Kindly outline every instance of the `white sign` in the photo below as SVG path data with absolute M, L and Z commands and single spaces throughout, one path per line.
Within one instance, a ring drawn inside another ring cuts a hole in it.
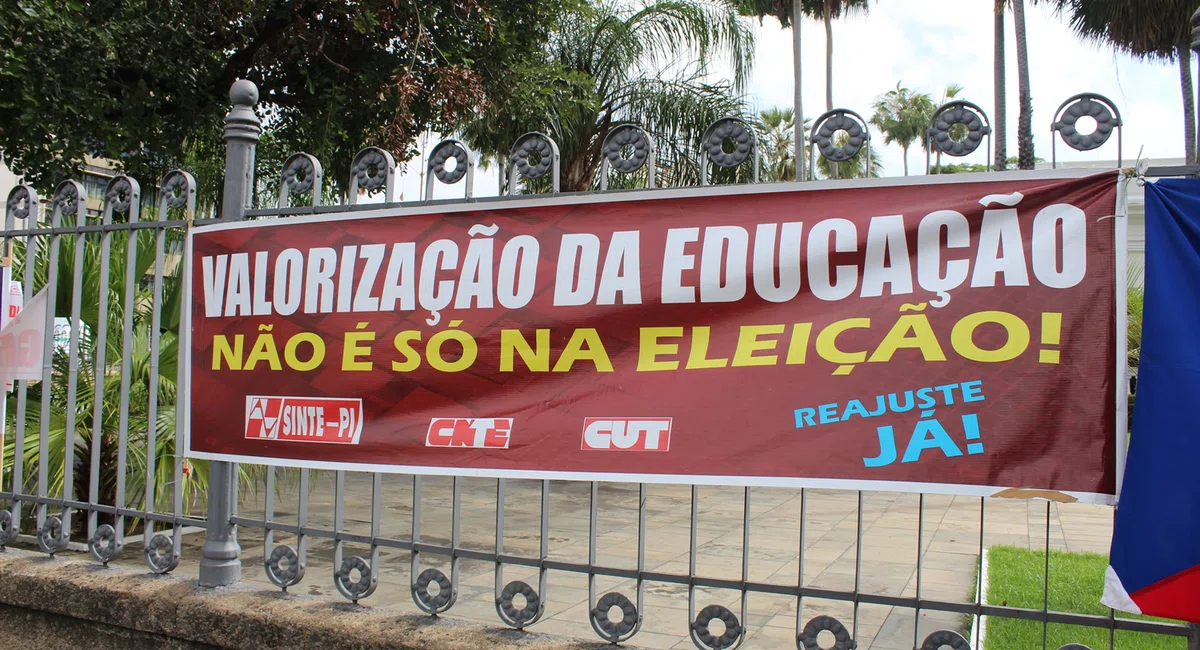
M 47 295 L 44 289 L 29 301 L 0 331 L 0 377 L 6 382 L 17 380 L 40 380 L 42 375 Z
M 7 289 L 0 312 L 0 332 L 4 329 L 8 324 L 21 310 L 23 306 L 23 292 L 21 283 L 11 279 L 11 267 L 5 266 L 0 277 L 0 286 Z M 6 392 L 11 392 L 13 385 L 13 381 L 7 381 L 4 386 Z

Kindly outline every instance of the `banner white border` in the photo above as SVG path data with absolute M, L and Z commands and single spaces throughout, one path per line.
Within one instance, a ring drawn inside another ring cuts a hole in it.
M 709 186 L 689 188 L 664 188 L 588 193 L 427 201 L 408 206 L 401 204 L 369 204 L 353 210 L 344 205 L 327 212 L 285 211 L 294 216 L 201 224 L 188 228 L 182 270 L 184 312 L 181 316 L 181 332 L 186 332 L 184 381 L 177 394 L 182 394 L 184 458 L 314 469 L 418 475 L 692 485 L 802 488 L 930 493 L 978 497 L 989 497 L 1005 491 L 1028 489 L 1035 497 L 1048 493 L 1091 504 L 1116 505 L 1117 495 L 1087 492 L 1064 492 L 1033 488 L 937 483 L 794 477 L 728 476 L 516 470 L 315 461 L 202 452 L 191 449 L 192 299 L 192 253 L 195 233 L 313 223 L 327 224 L 343 221 L 537 207 L 722 196 L 938 185 L 973 184 L 980 185 L 1037 180 L 1064 180 L 1118 173 L 1117 169 L 1067 168 L 1061 169 L 858 179 Z M 1117 350 L 1116 375 L 1116 480 L 1119 493 L 1125 461 L 1125 447 L 1128 377 L 1125 328 L 1127 324 L 1125 286 L 1127 246 L 1124 177 L 1118 174 L 1117 198 L 1114 213 Z

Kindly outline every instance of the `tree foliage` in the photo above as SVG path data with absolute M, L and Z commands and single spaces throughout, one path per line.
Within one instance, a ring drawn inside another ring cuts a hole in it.
M 891 90 L 877 98 L 870 122 L 885 134 L 885 144 L 896 143 L 902 148 L 904 163 L 904 175 L 908 176 L 908 149 L 915 140 L 925 147 L 926 133 L 930 120 L 936 108 L 930 95 L 911 90 L 898 81 L 895 89 Z
M 221 120 L 228 107 L 228 89 L 236 78 L 249 78 L 260 86 L 262 112 L 281 150 L 307 150 L 333 166 L 329 180 L 342 183 L 351 155 L 364 144 L 380 144 L 404 157 L 415 134 L 427 127 L 451 128 L 466 111 L 506 100 L 510 88 L 528 86 L 527 78 L 540 72 L 538 49 L 558 13 L 576 0 L 428 0 L 413 3 L 384 0 L 90 0 L 13 0 L 0 5 L 0 150 L 12 168 L 46 189 L 66 175 L 88 155 L 111 159 L 142 178 L 156 178 L 194 153 L 220 151 Z
M 753 56 L 753 36 L 731 5 L 713 0 L 658 0 L 639 4 L 604 2 L 565 13 L 545 46 L 543 76 L 513 95 L 519 97 L 527 94 L 547 100 L 534 110 L 503 105 L 484 111 L 462 129 L 465 140 L 486 157 L 506 160 L 515 139 L 527 131 L 542 131 L 554 139 L 560 148 L 563 191 L 583 191 L 593 188 L 603 140 L 617 124 L 630 121 L 647 129 L 656 139 L 663 184 L 698 184 L 696 161 L 697 144 L 707 126 L 721 117 L 744 115 L 746 109 L 736 93 L 748 78 Z M 732 83 L 712 83 L 705 79 L 716 61 L 729 63 Z
M 758 114 L 759 146 L 763 161 L 761 175 L 763 181 L 796 181 L 797 163 L 794 143 L 796 122 L 794 109 L 773 107 L 762 111 Z M 807 117 L 803 122 L 801 131 L 807 135 L 811 119 Z M 805 135 L 800 151 L 806 156 L 808 139 Z

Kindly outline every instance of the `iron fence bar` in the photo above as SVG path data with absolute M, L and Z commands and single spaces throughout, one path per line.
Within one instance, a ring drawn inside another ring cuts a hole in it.
M 168 221 L 145 221 L 87 225 L 79 226 L 58 226 L 18 229 L 10 229 L 9 236 L 13 237 L 28 236 L 55 236 L 81 234 L 104 233 L 181 228 L 189 226 L 189 222 L 185 220 L 170 220 Z
M 181 516 L 177 517 L 171 515 L 156 513 L 145 513 L 142 509 L 124 508 L 118 508 L 112 505 L 96 504 L 88 502 L 54 497 L 41 497 L 22 493 L 0 492 L 0 499 L 4 499 L 36 505 L 41 504 L 98 514 L 119 515 L 131 517 L 148 517 L 159 523 L 182 523 L 195 526 L 205 526 L 205 520 Z M 251 525 L 260 525 L 262 520 L 250 520 Z
M 548 571 L 545 565 L 548 559 L 549 533 L 550 485 L 550 480 L 542 480 L 540 536 L 540 550 L 538 584 L 538 607 L 533 619 L 528 622 L 531 624 L 539 620 L 544 614 L 548 596 Z
M 800 505 L 797 578 L 796 625 L 795 629 L 797 637 L 803 632 L 803 587 L 805 583 L 804 576 L 805 525 L 806 505 L 806 488 L 800 488 Z
M 741 615 L 740 620 L 741 629 L 739 631 L 738 639 L 733 648 L 739 647 L 746 638 L 745 627 L 748 623 L 748 591 L 745 585 L 749 580 L 750 525 L 751 511 L 751 488 L 747 485 L 744 489 L 743 518 L 742 561 L 741 583 L 742 581 L 740 611 Z
M 180 313 L 176 315 L 176 390 L 173 468 L 173 511 L 176 518 L 183 516 L 184 498 L 184 485 L 183 434 L 186 424 L 184 418 L 186 410 L 184 406 L 189 398 L 186 392 L 186 356 L 187 346 L 183 344 L 183 310 L 189 308 L 180 300 Z M 186 276 L 183 270 L 190 267 L 190 254 L 184 246 L 180 270 L 180 295 L 187 296 L 183 283 Z M 177 525 L 172 534 L 172 547 L 176 558 L 182 557 L 182 534 Z M 188 207 L 188 215 L 194 214 L 195 182 L 190 193 L 192 200 Z M 190 470 L 188 474 L 190 480 L 191 475 Z
M 41 497 L 48 497 L 49 459 L 49 439 L 50 402 L 53 371 L 54 340 L 53 335 L 55 306 L 57 294 L 58 256 L 61 242 L 57 235 L 50 235 L 46 255 L 46 279 L 42 289 L 45 293 L 47 302 L 43 326 L 40 414 L 39 422 L 37 494 Z M 56 190 L 50 221 L 55 228 L 60 227 L 62 219 L 64 192 L 75 192 L 75 201 L 70 205 L 77 208 L 84 200 L 77 183 L 66 181 Z M 53 553 L 56 548 L 56 539 L 48 544 L 43 541 L 46 532 L 47 506 L 39 503 L 35 509 L 39 543 L 43 550 Z
M 1046 501 L 1045 549 L 1044 566 L 1043 595 L 1043 612 L 1044 616 L 1043 620 L 1042 641 L 1043 650 L 1046 650 L 1048 637 L 1048 623 L 1049 601 L 1048 601 L 1050 577 L 1050 544 L 1051 522 L 1051 501 Z
M 688 620 L 689 626 L 695 619 L 695 587 L 697 583 L 696 576 L 697 523 L 698 491 L 698 486 L 692 484 L 690 502 L 688 572 L 687 576 L 688 594 Z M 695 642 L 694 631 L 692 637 Z
M 168 572 L 177 567 L 182 551 L 182 529 L 177 525 L 173 527 L 164 558 L 161 557 L 163 549 L 157 538 L 151 536 L 153 518 L 147 516 L 155 511 L 157 500 L 157 479 L 151 487 L 149 478 L 157 473 L 152 471 L 157 458 L 157 418 L 158 398 L 157 389 L 161 358 L 161 338 L 162 296 L 165 277 L 165 246 L 168 229 L 186 229 L 189 219 L 194 217 L 196 208 L 197 184 L 191 173 L 176 169 L 165 175 L 159 187 L 158 209 L 154 221 L 141 222 L 131 221 L 131 225 L 143 223 L 156 225 L 155 236 L 155 267 L 151 331 L 151 390 L 147 420 L 151 442 L 147 448 L 156 452 L 148 458 L 147 515 L 144 520 L 148 527 L 143 539 L 146 544 L 147 562 L 153 571 Z M 173 433 L 171 510 L 175 518 L 181 517 L 183 508 L 182 415 L 184 409 L 179 406 L 187 397 L 179 394 L 185 383 L 184 370 L 186 366 L 180 326 L 180 314 L 175 314 L 176 372 L 175 429 Z M 185 249 L 178 278 L 180 285 L 176 290 L 181 292 L 184 275 L 183 271 L 189 260 Z M 183 219 L 173 221 L 168 218 L 172 209 L 182 210 Z
M 503 579 L 503 562 L 501 558 L 504 547 L 504 508 L 506 485 L 506 479 L 497 479 L 496 496 L 495 552 L 494 585 L 494 592 L 497 614 L 504 620 L 501 608 L 501 598 Z
M 421 501 L 423 477 L 419 475 L 413 475 L 412 502 L 411 543 L 410 552 L 410 576 L 414 598 L 417 594 L 417 584 L 420 566 L 420 561 Z M 419 607 L 423 604 L 418 600 Z
M 299 568 L 298 575 L 296 579 L 297 584 L 304 577 L 304 573 L 307 566 L 307 536 L 304 532 L 308 522 L 309 512 L 310 470 L 305 468 L 300 470 L 300 493 L 298 499 L 297 528 L 294 533 L 297 538 L 296 558 Z
M 980 524 L 979 541 L 977 559 L 977 568 L 976 595 L 974 605 L 974 614 L 978 623 L 976 630 L 982 629 L 982 624 L 983 620 L 981 615 L 983 600 L 986 596 L 983 592 L 983 583 L 985 579 L 983 562 L 985 550 L 985 498 L 980 496 Z M 971 640 L 978 646 L 982 643 L 982 637 L 977 640 Z
M 597 553 L 597 532 L 598 484 L 595 480 L 589 483 L 590 490 L 589 497 L 588 542 L 588 558 L 587 562 L 589 569 L 587 575 L 588 608 L 598 608 L 595 585 L 596 573 L 591 569 L 596 565 Z M 609 640 L 601 629 L 597 627 L 595 615 L 590 615 L 589 620 L 594 630 L 604 638 Z
M 860 489 L 857 494 L 856 540 L 855 553 L 854 600 L 853 605 L 852 638 L 858 639 L 860 594 L 861 588 L 862 550 L 863 526 L 863 493 Z
M 27 488 L 24 484 L 24 437 L 26 426 L 28 380 L 21 380 L 17 386 L 17 406 L 14 436 L 14 445 L 13 480 L 12 485 L 14 494 Z M 25 258 L 23 264 L 23 295 L 29 298 L 34 297 L 34 267 L 37 259 L 38 241 L 34 235 L 26 235 Z M 14 500 L 12 510 L 12 523 L 14 531 L 20 531 L 21 515 L 20 500 Z M 36 223 L 38 219 L 38 210 L 40 206 L 30 205 L 27 221 Z
M 918 518 L 915 597 L 917 604 L 914 610 L 914 630 L 913 643 L 915 648 L 920 647 L 920 635 L 919 631 L 921 604 L 922 568 L 923 548 L 924 500 L 924 493 L 920 493 L 918 501 Z
M 154 272 L 152 283 L 152 303 L 151 307 L 149 387 L 146 422 L 147 432 L 144 504 L 146 516 L 155 511 L 157 503 L 157 488 L 156 463 L 158 454 L 157 439 L 158 397 L 161 332 L 160 334 L 166 230 L 159 228 L 153 232 L 155 241 Z M 156 564 L 153 550 L 155 542 L 153 520 L 143 515 L 143 551 L 152 570 L 164 569 L 168 571 L 174 568 L 173 562 L 180 546 L 172 542 L 164 565 Z M 163 190 L 160 194 L 155 220 L 147 223 L 160 223 L 168 215 L 167 191 Z M 130 231 L 130 238 L 136 240 L 137 231 Z
M 372 477 L 371 524 L 371 536 L 369 570 L 369 585 L 367 591 L 361 595 L 365 597 L 371 595 L 377 587 L 381 570 L 380 563 L 380 547 L 376 541 L 381 532 L 382 516 L 382 473 L 375 472 Z
M 343 531 L 344 518 L 345 472 L 338 469 L 335 473 L 334 520 L 333 532 L 334 548 L 333 562 L 335 587 L 338 585 L 339 575 L 344 563 L 344 543 L 350 536 Z M 355 536 L 354 542 L 363 543 L 370 543 L 369 537 L 361 536 Z M 235 516 L 232 521 L 236 522 L 239 518 Z
M 31 186 L 21 185 L 12 190 L 6 202 L 4 248 L 4 266 L 10 270 L 9 280 L 12 280 L 11 272 L 14 261 L 14 237 L 9 233 L 13 230 L 19 211 L 23 220 L 37 222 L 40 199 Z M 7 520 L 7 529 L 0 528 L 0 536 L 6 544 L 19 537 L 20 523 L 20 505 L 15 501 L 10 501 L 8 511 L 3 514 L 3 519 Z M 21 491 L 21 452 L 23 441 L 14 436 L 14 461 L 11 482 L 11 491 L 15 493 Z M 7 405 L 8 387 L 4 385 L 4 394 L 0 396 L 0 413 L 4 416 L 0 422 L 0 438 L 7 427 Z M 10 289 L 7 285 L 0 289 L 0 296 L 10 296 Z M 5 455 L 4 445 L 0 444 L 0 468 Z M 2 306 L 7 311 L 10 307 L 9 298 L 4 298 Z M 17 426 L 21 427 L 22 418 L 18 415 Z M 2 476 L 0 476 L 0 489 L 3 489 Z M 19 196 L 24 194 L 24 204 Z M 23 390 L 23 380 L 20 384 Z
M 452 481 L 452 522 L 451 543 L 452 551 L 461 548 L 461 477 L 455 476 Z M 447 609 L 456 603 L 459 583 L 459 561 L 460 557 L 452 552 L 451 561 L 451 591 L 450 600 L 446 606 Z
M 131 231 L 127 237 L 122 329 L 122 342 L 119 397 L 117 475 L 115 504 L 119 510 L 126 507 L 127 476 L 128 464 L 127 457 L 130 416 L 130 395 L 132 348 L 135 293 L 137 282 L 136 272 L 138 239 L 136 233 Z M 130 194 L 126 213 L 128 222 L 140 221 L 140 191 L 135 180 L 128 178 Z M 125 531 L 125 517 L 118 513 L 114 527 L 117 547 L 122 547 Z M 117 185 L 124 177 L 116 177 L 109 185 L 109 192 L 119 191 Z M 116 199 L 107 198 L 111 203 Z
M 274 552 L 274 528 L 267 526 L 267 522 L 274 517 L 275 495 L 276 467 L 269 464 L 266 468 L 263 518 L 260 524 L 264 531 L 263 549 L 264 569 L 270 579 L 273 570 L 271 559 Z M 281 587 L 286 590 L 286 585 Z
M 636 603 L 637 619 L 635 623 L 639 631 L 645 616 L 644 597 L 644 580 L 642 576 L 645 570 L 645 552 L 647 505 L 647 489 L 645 483 L 639 483 L 638 539 L 637 562 Z
M 1115 611 L 1111 608 L 1109 608 L 1109 618 L 1110 622 L 1109 635 L 1109 640 L 1110 650 L 1115 650 L 1115 627 L 1110 626 L 1115 622 Z
M 68 371 L 67 401 L 64 442 L 64 463 L 62 495 L 64 499 L 74 498 L 74 472 L 67 469 L 74 467 L 78 387 L 78 375 L 80 356 L 79 346 L 82 332 L 81 319 L 83 267 L 86 236 L 81 232 L 74 237 L 72 295 L 69 325 L 70 329 Z M 61 511 L 63 536 L 61 541 L 68 542 L 71 529 L 71 508 L 63 507 Z M 76 227 L 86 224 L 86 215 L 77 209 L 73 223 Z M 86 209 L 84 202 L 80 200 L 79 205 Z

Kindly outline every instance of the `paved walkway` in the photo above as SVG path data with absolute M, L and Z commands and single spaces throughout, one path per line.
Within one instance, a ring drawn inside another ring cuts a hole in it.
M 967 602 L 974 601 L 980 538 L 980 499 L 929 495 L 920 509 L 918 495 L 872 492 L 863 494 L 860 590 L 865 593 L 915 597 L 917 588 L 917 540 L 919 509 L 922 513 L 920 598 Z M 804 584 L 810 587 L 852 591 L 855 586 L 857 493 L 808 490 L 804 520 Z M 795 585 L 799 569 L 800 491 L 757 487 L 751 491 L 750 581 Z M 739 488 L 701 487 L 696 564 L 698 576 L 737 579 L 741 577 L 743 491 Z M 646 570 L 686 574 L 688 570 L 690 488 L 678 486 L 648 486 Z M 914 610 L 863 604 L 856 613 L 849 603 L 805 598 L 801 615 L 804 622 L 821 613 L 835 616 L 848 627 L 856 625 L 859 649 L 910 650 L 914 647 Z M 636 568 L 637 486 L 604 484 L 599 491 L 598 564 Z M 550 500 L 549 558 L 582 563 L 587 561 L 589 484 L 553 482 Z M 687 586 L 646 583 L 644 627 L 629 643 L 646 648 L 693 648 L 688 637 Z M 1046 502 L 986 499 L 984 546 L 1005 545 L 1042 549 L 1046 543 Z M 1107 553 L 1111 533 L 1112 509 L 1100 506 L 1051 504 L 1049 534 L 1051 548 Z M 550 571 L 546 616 L 530 630 L 595 639 L 590 627 L 586 575 Z M 795 648 L 796 598 L 754 593 L 747 600 L 747 648 Z M 505 553 L 537 557 L 540 482 L 508 481 L 505 515 Z M 494 550 L 495 480 L 463 479 L 462 547 L 487 551 Z M 493 603 L 494 564 L 463 560 L 458 602 L 447 616 L 500 626 Z M 451 516 L 450 478 L 425 478 L 422 503 L 422 540 L 432 543 L 449 543 Z M 382 536 L 404 540 L 411 534 L 412 477 L 384 476 Z M 380 586 L 364 605 L 388 603 L 416 611 L 409 592 L 409 553 L 383 549 Z M 310 538 L 307 577 L 295 591 L 341 599 L 332 582 L 332 543 Z M 369 534 L 370 477 L 347 476 L 346 530 Z M 262 570 L 262 532 L 243 526 L 238 533 L 244 551 L 245 581 L 270 587 Z M 310 526 L 333 527 L 333 477 L 315 479 L 310 505 Z M 919 637 L 938 629 L 969 630 L 970 618 L 948 613 L 921 611 Z M 719 602 L 740 613 L 739 592 L 697 588 L 696 608 Z M 284 485 L 276 504 L 277 520 L 295 523 L 296 486 Z M 187 535 L 181 573 L 195 573 L 203 534 Z M 598 577 L 597 594 L 617 589 L 633 597 L 634 581 Z M 241 516 L 262 517 L 262 494 L 250 494 L 241 508 Z M 508 566 L 504 580 L 522 579 L 536 586 L 536 571 Z M 423 565 L 450 570 L 443 557 L 424 554 Z M 367 555 L 368 548 L 348 544 L 346 553 Z M 277 535 L 276 543 L 295 543 L 289 535 Z

